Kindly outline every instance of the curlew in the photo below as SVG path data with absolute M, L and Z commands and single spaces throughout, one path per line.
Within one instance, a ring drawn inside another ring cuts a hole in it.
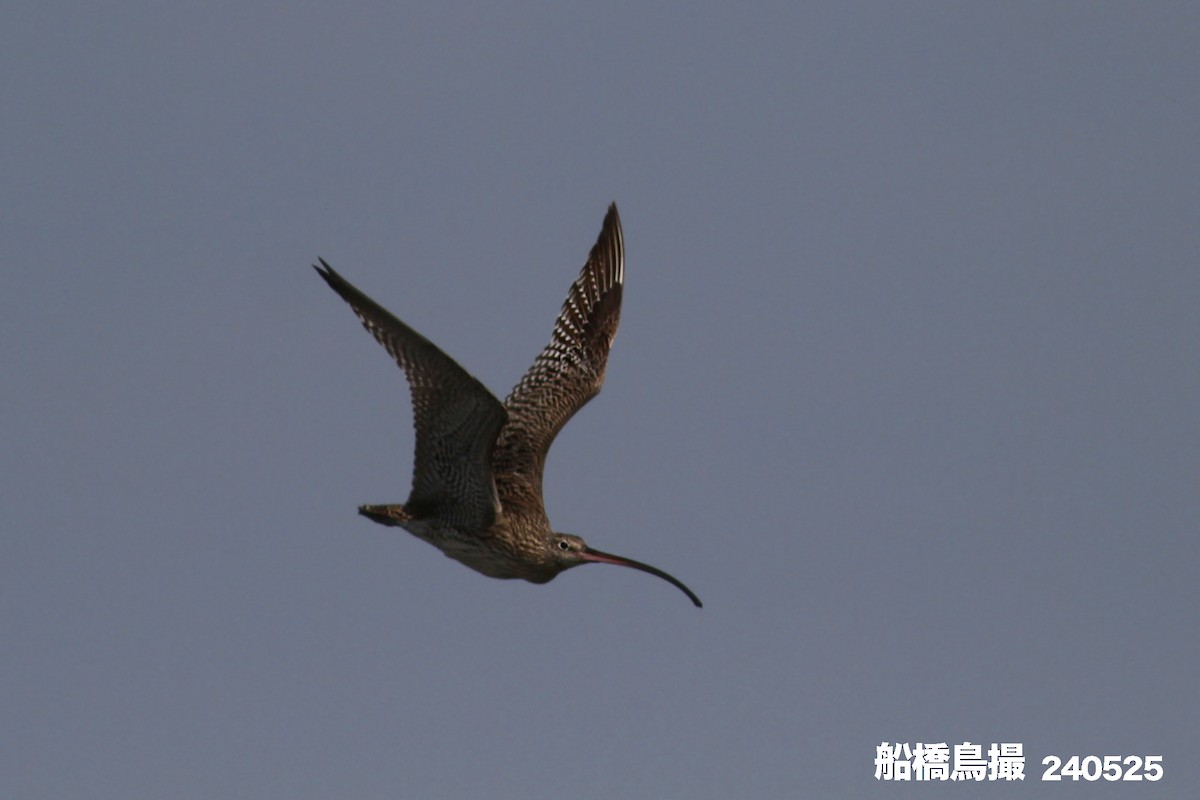
M 388 351 L 405 373 L 410 387 L 415 429 L 415 455 L 411 492 L 405 504 L 361 505 L 358 513 L 378 523 L 402 528 L 470 568 L 490 577 L 546 583 L 567 569 L 589 563 L 624 566 L 660 577 L 681 590 L 699 608 L 703 603 L 679 580 L 654 566 L 591 548 L 581 537 L 552 530 L 543 503 L 543 467 L 553 439 L 571 417 L 601 389 L 611 344 L 618 326 L 624 274 L 624 242 L 615 203 L 609 207 L 599 236 L 563 305 L 550 340 L 503 403 L 443 351 L 365 295 L 322 260 L 314 267 L 328 285 L 349 304 L 368 332 Z

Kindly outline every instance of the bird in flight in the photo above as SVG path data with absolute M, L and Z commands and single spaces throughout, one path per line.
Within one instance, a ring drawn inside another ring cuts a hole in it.
M 442 550 L 446 555 L 487 576 L 544 584 L 567 569 L 592 562 L 628 567 L 662 578 L 681 590 L 699 608 L 702 601 L 676 577 L 647 564 L 594 549 L 578 536 L 552 531 L 544 508 L 542 488 L 544 463 L 553 439 L 566 423 L 602 386 L 610 347 L 618 327 L 624 275 L 624 241 L 616 205 L 611 204 L 597 241 L 568 293 L 548 343 L 503 403 L 438 347 L 369 298 L 322 260 L 315 269 L 330 287 L 347 302 L 370 334 L 382 345 L 404 371 L 410 387 L 415 429 L 415 454 L 411 493 L 404 504 L 360 505 L 359 513 L 375 522 L 401 528 Z

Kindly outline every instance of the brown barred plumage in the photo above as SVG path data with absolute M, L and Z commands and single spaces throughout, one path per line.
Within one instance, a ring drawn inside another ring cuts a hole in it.
M 321 260 L 316 272 L 350 305 L 366 329 L 385 347 L 405 373 L 410 384 L 416 437 L 412 490 L 406 504 L 360 506 L 360 513 L 381 524 L 395 525 L 440 548 L 445 554 L 486 575 L 545 583 L 564 570 L 586 563 L 606 563 L 634 568 L 668 580 L 701 607 L 698 597 L 673 576 L 646 564 L 592 549 L 579 537 L 552 531 L 542 501 L 542 477 L 547 451 L 566 422 L 602 388 L 609 351 L 618 326 L 624 275 L 624 241 L 615 203 L 609 207 L 601 232 L 556 321 L 551 339 L 503 404 L 443 351 L 361 292 Z

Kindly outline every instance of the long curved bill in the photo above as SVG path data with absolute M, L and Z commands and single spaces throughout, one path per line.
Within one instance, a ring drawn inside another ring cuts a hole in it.
M 631 568 L 651 574 L 667 581 L 682 591 L 693 603 L 697 607 L 702 607 L 702 602 L 693 592 L 680 581 L 666 572 L 641 562 L 607 553 L 588 547 L 583 550 L 583 559 L 589 562 L 609 564 Z

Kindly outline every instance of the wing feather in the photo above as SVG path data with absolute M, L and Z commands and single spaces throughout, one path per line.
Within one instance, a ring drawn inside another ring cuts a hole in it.
M 548 343 L 503 403 L 509 419 L 501 431 L 493 458 L 498 482 L 520 492 L 540 507 L 543 470 L 547 451 L 566 422 L 600 390 L 604 379 L 609 351 L 618 327 L 624 276 L 624 241 L 616 205 L 609 207 L 597 240 L 565 300 Z
M 434 344 L 384 309 L 321 260 L 315 268 L 328 285 L 349 304 L 368 332 L 389 352 L 404 372 L 410 385 L 416 437 L 412 490 L 406 507 L 414 513 L 433 516 L 468 529 L 483 531 L 491 527 L 499 507 L 492 469 L 492 453 L 498 433 L 508 417 L 505 409 L 491 392 Z

